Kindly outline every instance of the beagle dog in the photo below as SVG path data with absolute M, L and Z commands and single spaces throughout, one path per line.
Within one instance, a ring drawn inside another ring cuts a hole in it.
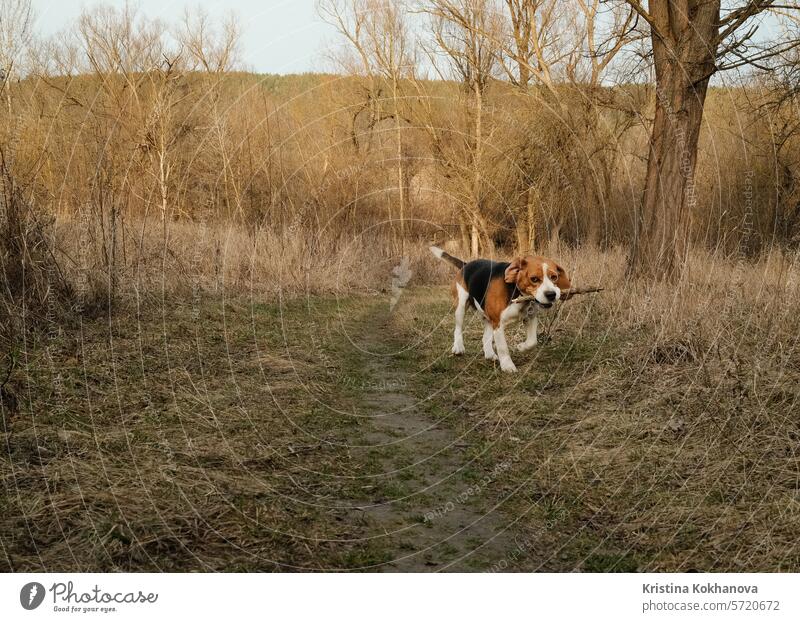
M 434 255 L 460 269 L 452 287 L 456 305 L 453 355 L 464 354 L 463 325 L 466 308 L 472 306 L 484 315 L 483 351 L 486 359 L 499 360 L 501 369 L 505 372 L 517 372 L 511 357 L 505 335 L 506 327 L 521 320 L 525 323 L 527 339 L 516 347 L 522 353 L 537 345 L 538 313 L 552 307 L 561 297 L 561 290 L 569 289 L 571 284 L 567 273 L 556 261 L 540 256 L 520 256 L 509 262 L 498 262 L 482 259 L 466 262 L 453 256 L 434 245 L 430 249 Z M 524 295 L 531 296 L 534 300 L 515 302 L 511 300 Z

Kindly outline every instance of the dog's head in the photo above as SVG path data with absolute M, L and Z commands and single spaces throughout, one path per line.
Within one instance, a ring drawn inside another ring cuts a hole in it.
M 561 296 L 561 290 L 570 288 L 571 284 L 567 273 L 556 261 L 540 256 L 525 256 L 514 259 L 505 271 L 505 281 L 515 285 L 523 294 L 533 296 L 538 304 L 544 308 L 550 308 Z

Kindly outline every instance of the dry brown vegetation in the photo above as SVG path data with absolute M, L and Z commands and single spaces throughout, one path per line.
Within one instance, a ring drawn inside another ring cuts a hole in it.
M 467 361 L 447 356 L 451 325 L 437 327 L 447 310 L 441 290 L 408 299 L 395 320 L 413 333 L 408 342 L 434 331 L 434 347 L 418 349 L 416 367 L 442 412 L 457 411 L 457 423 L 487 471 L 506 460 L 512 463 L 494 487 L 509 517 L 521 517 L 521 541 L 530 544 L 527 553 L 517 552 L 508 568 L 632 571 L 791 571 L 800 563 L 796 532 L 800 509 L 797 492 L 800 457 L 797 452 L 800 369 L 797 314 L 800 309 L 800 285 L 797 261 L 775 253 L 752 264 L 730 264 L 703 254 L 694 254 L 690 261 L 690 278 L 677 287 L 640 288 L 625 281 L 624 255 L 584 249 L 573 255 L 567 251 L 568 262 L 593 266 L 612 289 L 589 300 L 569 301 L 546 328 L 546 344 L 528 356 L 517 355 L 521 377 L 487 374 L 480 348 L 481 322 L 475 316 L 467 333 Z M 431 305 L 440 313 L 419 319 Z M 759 283 L 755 293 L 745 283 Z
M 355 60 L 341 54 L 352 75 L 260 76 L 236 73 L 237 28 L 234 23 L 216 26 L 200 13 L 172 26 L 148 19 L 129 8 L 88 10 L 68 35 L 27 51 L 27 77 L 3 82 L 8 114 L 1 129 L 5 167 L 28 205 L 74 240 L 72 226 L 83 232 L 81 249 L 65 248 L 58 262 L 86 271 L 99 270 L 112 296 L 151 249 L 189 264 L 192 251 L 171 237 L 191 224 L 203 231 L 228 228 L 253 239 L 264 234 L 296 246 L 282 252 L 288 264 L 335 261 L 344 236 L 355 241 L 382 239 L 382 256 L 395 256 L 421 240 L 449 241 L 466 253 L 492 255 L 539 246 L 554 237 L 570 245 L 629 246 L 635 230 L 636 206 L 642 193 L 654 94 L 637 73 L 621 75 L 641 34 L 632 31 L 603 53 L 582 54 L 616 29 L 590 20 L 592 3 L 574 14 L 550 2 L 534 36 L 545 49 L 525 50 L 504 41 L 505 28 L 517 29 L 525 15 L 497 13 L 488 5 L 473 15 L 493 18 L 479 28 L 488 31 L 472 50 L 459 46 L 468 26 L 456 21 L 457 3 L 433 3 L 426 9 L 433 39 L 416 40 L 399 5 L 364 2 L 322 3 L 351 44 Z M 710 90 L 701 140 L 692 224 L 693 244 L 728 257 L 753 256 L 774 246 L 795 249 L 800 233 L 797 188 L 798 149 L 791 78 L 776 74 Z M 420 79 L 423 51 L 438 45 L 445 57 L 436 68 L 451 81 Z M 567 19 L 578 27 L 573 40 L 556 44 L 550 40 Z M 616 8 L 614 28 L 624 28 L 626 12 Z
M 777 253 L 753 263 L 730 264 L 700 253 L 691 258 L 691 278 L 676 288 L 665 285 L 645 288 L 626 281 L 623 252 L 558 249 L 569 265 L 591 265 L 610 290 L 591 298 L 566 302 L 558 315 L 545 322 L 541 346 L 515 358 L 521 374 L 508 376 L 481 357 L 479 317 L 471 315 L 466 328 L 467 356 L 451 357 L 452 316 L 445 286 L 408 288 L 390 313 L 388 295 L 301 298 L 265 304 L 262 295 L 178 297 L 171 291 L 162 301 L 30 338 L 25 345 L 25 370 L 16 385 L 25 401 L 8 425 L 3 462 L 5 508 L 0 524 L 4 568 L 16 570 L 281 570 L 314 569 L 674 571 L 796 570 L 798 566 L 798 401 L 800 397 L 800 284 L 797 262 Z
M 388 328 L 367 345 L 392 350 L 408 396 L 470 448 L 441 468 L 466 460 L 477 471 L 513 458 L 486 499 L 516 518 L 520 536 L 538 540 L 542 550 L 512 564 L 523 569 L 796 570 L 800 564 L 797 546 L 800 335 L 800 144 L 797 119 L 797 55 L 790 50 L 773 71 L 727 78 L 708 89 L 696 170 L 689 267 L 676 284 L 624 276 L 643 188 L 656 98 L 642 46 L 645 29 L 621 4 L 598 19 L 598 2 L 500 2 L 425 2 L 417 13 L 403 12 L 401 2 L 321 2 L 321 11 L 345 36 L 334 57 L 341 74 L 266 76 L 239 71 L 236 21 L 215 25 L 200 13 L 173 25 L 151 20 L 131 9 L 92 8 L 58 40 L 37 41 L 19 12 L 15 47 L 0 48 L 2 109 L 0 124 L 0 405 L 4 422 L 3 488 L 0 559 L 9 570 L 360 568 L 384 564 L 415 542 L 374 541 L 387 516 L 354 517 L 330 500 L 366 503 L 364 488 L 345 478 L 406 463 L 402 452 L 388 458 L 345 451 L 331 441 L 369 440 L 371 434 L 341 414 L 364 404 L 364 387 L 384 381 L 388 369 L 371 367 L 351 332 Z M 521 363 L 521 379 L 500 378 L 485 361 L 447 357 L 450 324 L 445 287 L 451 271 L 426 251 L 432 241 L 459 255 L 501 257 L 529 248 L 558 256 L 580 284 L 603 283 L 605 293 L 568 303 L 547 330 L 550 340 Z M 379 484 L 368 499 L 412 498 L 390 522 L 408 521 L 458 492 L 458 484 L 421 502 L 413 495 L 426 476 Z M 412 276 L 395 312 L 386 318 L 394 271 L 406 261 Z M 473 566 L 485 570 L 502 560 L 482 553 Z

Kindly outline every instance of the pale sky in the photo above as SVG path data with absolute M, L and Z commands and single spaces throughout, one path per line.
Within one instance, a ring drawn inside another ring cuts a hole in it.
M 237 16 L 242 29 L 241 51 L 245 69 L 263 73 L 283 74 L 335 70 L 326 52 L 334 44 L 340 43 L 334 28 L 320 19 L 316 12 L 314 0 L 131 0 L 132 6 L 138 6 L 143 13 L 152 18 L 159 18 L 168 23 L 175 23 L 181 18 L 186 7 L 194 8 L 201 5 L 211 17 L 222 16 L 233 10 Z M 31 0 L 37 15 L 36 30 L 42 36 L 52 35 L 72 25 L 83 9 L 100 3 L 111 5 L 124 6 L 126 0 Z M 759 18 L 763 23 L 758 39 L 780 38 L 782 31 L 768 18 Z
M 134 0 L 131 4 L 140 8 L 143 13 L 152 18 L 157 17 L 172 24 L 181 17 L 186 6 L 195 7 L 201 4 L 211 17 L 224 15 L 232 9 L 237 15 L 243 31 L 241 45 L 245 67 L 261 73 L 296 73 L 329 69 L 331 64 L 326 60 L 325 50 L 336 37 L 332 27 L 320 20 L 316 13 L 314 0 L 188 0 Z M 98 2 L 90 0 L 31 0 L 37 15 L 36 29 L 40 35 L 51 35 L 71 25 L 84 7 L 95 6 Z M 124 0 L 106 0 L 103 4 L 124 6 Z

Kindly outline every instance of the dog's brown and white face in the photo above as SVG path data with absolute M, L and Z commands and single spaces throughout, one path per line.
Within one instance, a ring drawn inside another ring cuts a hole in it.
M 516 285 L 520 292 L 534 297 L 537 303 L 544 308 L 550 308 L 561 296 L 561 290 L 571 288 L 570 280 L 565 270 L 556 261 L 540 256 L 525 256 L 515 258 L 507 268 L 504 275 L 505 281 Z

